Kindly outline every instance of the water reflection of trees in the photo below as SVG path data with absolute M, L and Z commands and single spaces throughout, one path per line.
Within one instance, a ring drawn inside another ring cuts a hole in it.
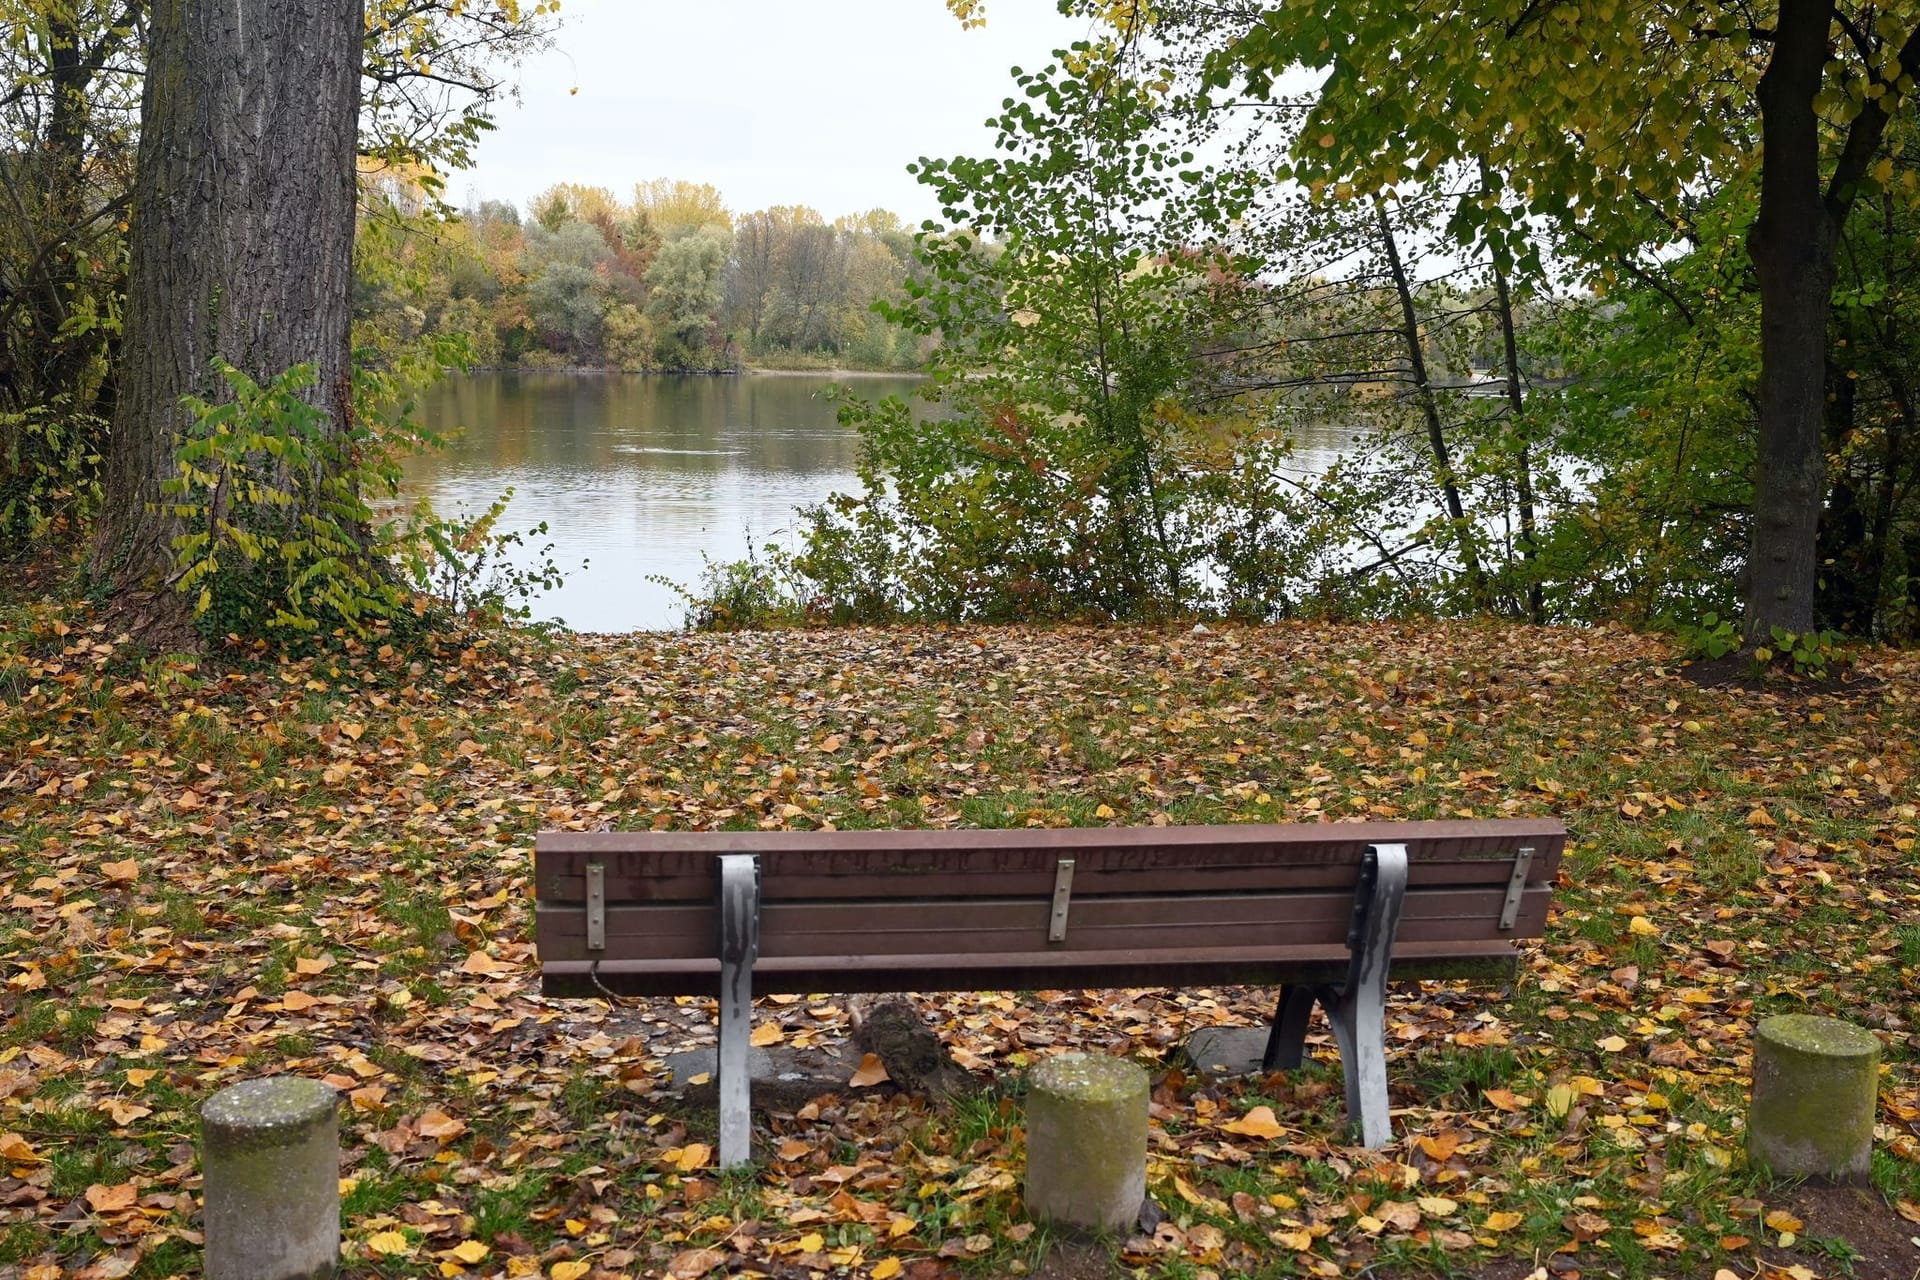
M 448 380 L 427 399 L 426 420 L 435 430 L 459 432 L 447 464 L 466 468 L 582 472 L 640 471 L 713 474 L 733 471 L 809 474 L 852 470 L 858 439 L 837 424 L 835 407 L 821 396 L 831 379 L 795 376 L 730 378 L 497 373 Z M 861 383 L 862 395 L 906 394 L 916 383 L 913 379 L 876 379 Z

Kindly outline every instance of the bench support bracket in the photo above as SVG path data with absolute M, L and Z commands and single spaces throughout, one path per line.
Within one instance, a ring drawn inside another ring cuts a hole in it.
M 751 1160 L 750 1068 L 749 1064 L 752 1006 L 751 974 L 758 948 L 759 906 L 759 858 L 753 855 L 728 855 L 720 858 L 719 938 L 718 948 L 721 971 L 717 1063 L 720 1163 L 722 1169 L 748 1164 Z
M 1296 1070 L 1302 1062 L 1307 1025 L 1316 1001 L 1325 1009 L 1337 1042 L 1345 1079 L 1349 1125 L 1367 1148 L 1378 1148 L 1391 1141 L 1384 1036 L 1384 1003 L 1393 942 L 1404 899 L 1408 862 L 1405 844 L 1369 845 L 1356 887 L 1354 910 L 1348 937 L 1350 960 L 1345 985 L 1283 985 L 1263 1064 L 1264 1070 Z

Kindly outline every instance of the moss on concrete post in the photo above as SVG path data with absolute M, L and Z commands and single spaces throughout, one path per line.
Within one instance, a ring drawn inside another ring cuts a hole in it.
M 1027 1158 L 1026 1205 L 1030 1214 L 1096 1232 L 1124 1232 L 1136 1221 L 1144 1198 L 1149 1088 L 1147 1073 L 1133 1062 L 1113 1057 L 1069 1054 L 1046 1059 L 1031 1074 L 1027 1104 Z
M 335 1274 L 340 1251 L 337 1092 L 320 1081 L 281 1077 L 245 1082 L 219 1091 L 201 1107 L 206 1280 L 322 1280 Z
M 1808 1015 L 1788 1015 L 1765 1019 L 1756 1029 L 1753 1058 L 1753 1089 L 1748 1131 L 1750 1157 L 1776 1174 L 1852 1180 L 1868 1176 L 1878 1089 L 1879 1041 L 1871 1032 L 1840 1020 Z

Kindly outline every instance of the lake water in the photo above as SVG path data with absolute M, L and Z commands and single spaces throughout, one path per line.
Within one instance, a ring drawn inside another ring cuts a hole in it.
M 837 380 L 825 375 L 745 375 L 737 377 L 671 377 L 546 373 L 485 373 L 451 379 L 432 390 L 422 403 L 425 423 L 435 431 L 460 433 L 445 453 L 409 460 L 406 485 L 445 514 L 479 512 L 509 487 L 516 490 L 502 528 L 522 530 L 545 521 L 553 559 L 567 574 L 564 586 L 533 601 L 534 614 L 586 632 L 676 628 L 683 624 L 684 601 L 656 578 L 696 586 L 707 557 L 717 563 L 743 558 L 750 542 L 788 541 L 797 507 L 855 487 L 856 435 L 838 424 L 835 409 L 822 395 Z M 1327 439 L 1303 441 L 1294 461 L 1308 471 L 1322 469 L 1346 442 L 1336 432 Z M 919 379 L 861 377 L 842 381 L 863 396 L 910 395 Z

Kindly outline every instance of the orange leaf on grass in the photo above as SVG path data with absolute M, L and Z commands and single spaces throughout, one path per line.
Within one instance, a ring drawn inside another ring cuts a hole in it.
M 123 1211 L 134 1206 L 138 1199 L 138 1188 L 131 1182 L 109 1186 L 98 1184 L 90 1185 L 85 1194 L 87 1202 L 96 1213 L 111 1213 Z
M 1280 1136 L 1284 1131 L 1270 1106 L 1261 1105 L 1252 1109 L 1240 1119 L 1218 1126 L 1226 1132 L 1271 1140 Z

